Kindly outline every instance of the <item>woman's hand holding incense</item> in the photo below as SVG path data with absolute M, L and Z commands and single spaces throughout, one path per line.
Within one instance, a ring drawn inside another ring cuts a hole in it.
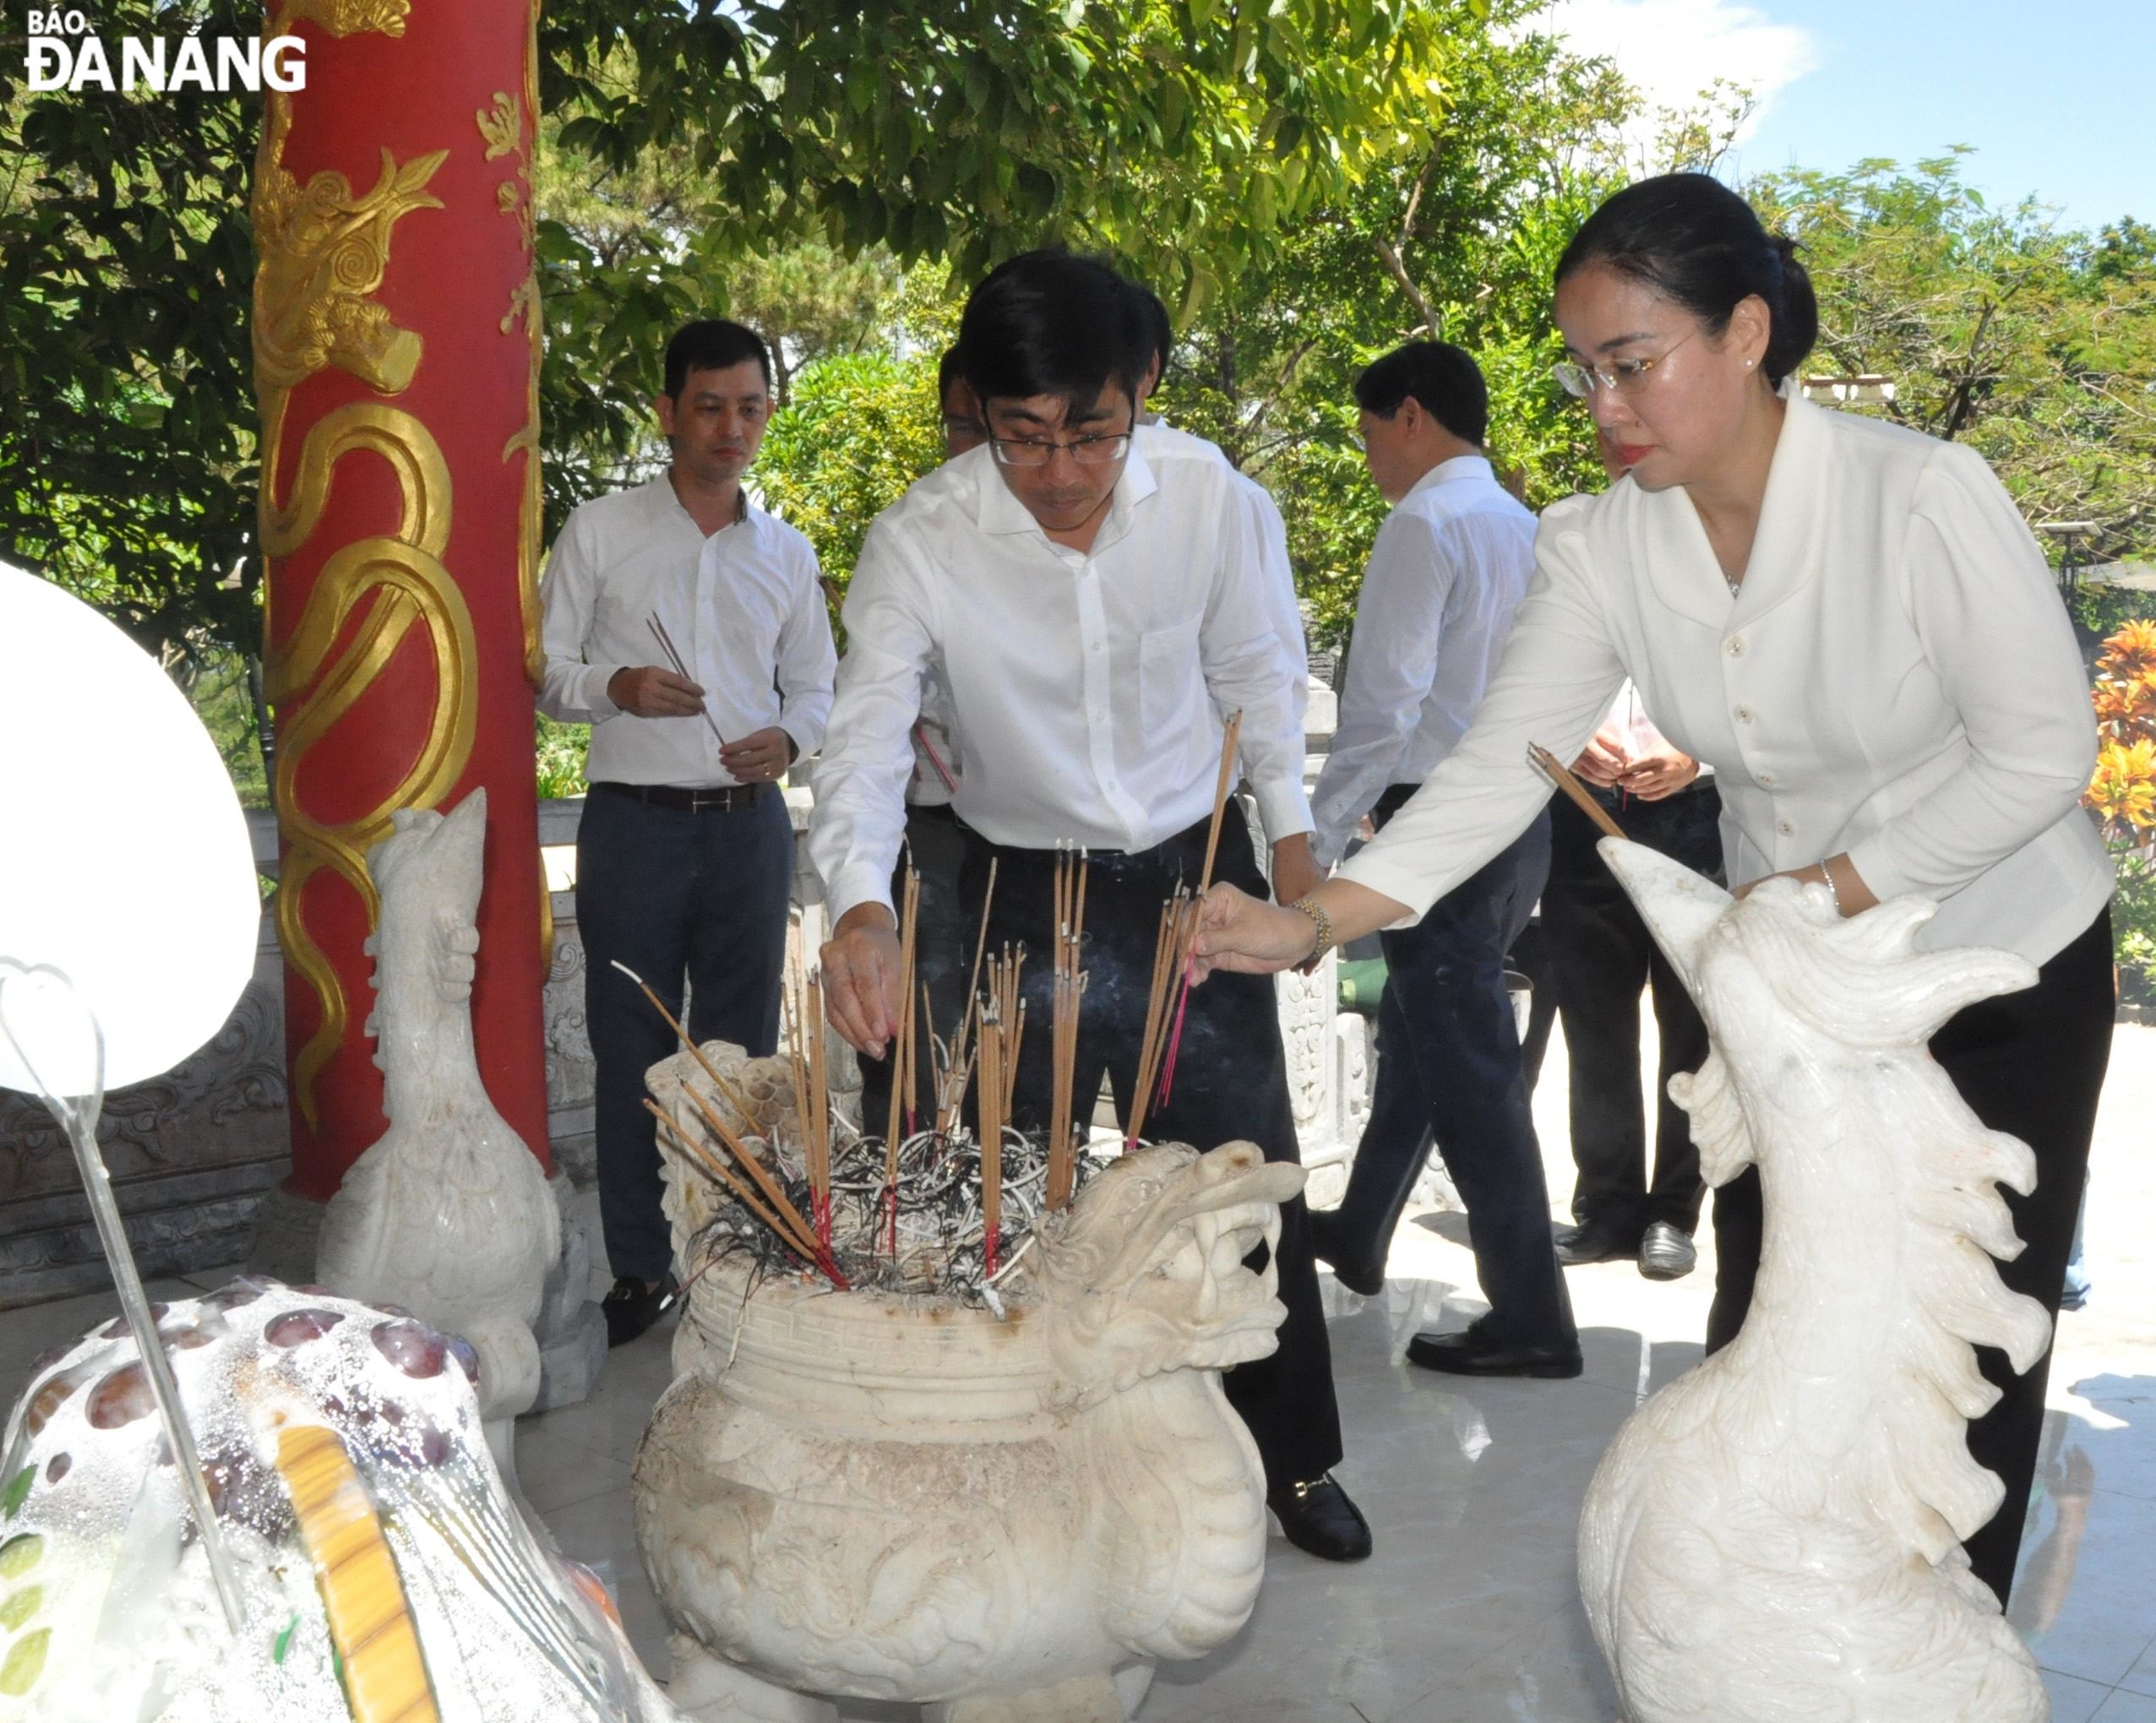
M 880 904 L 863 903 L 841 916 L 820 954 L 825 1007 L 830 1023 L 851 1046 L 871 1057 L 881 1058 L 900 1019 L 902 954 L 892 912 Z
M 1214 970 L 1241 973 L 1273 973 L 1309 960 L 1315 954 L 1318 932 L 1315 920 L 1299 910 L 1268 905 L 1224 883 L 1212 886 L 1203 900 L 1195 948 L 1195 976 L 1200 981 Z M 1409 909 L 1373 889 L 1336 878 L 1308 895 L 1330 918 L 1337 943 L 1343 943 L 1406 917 Z

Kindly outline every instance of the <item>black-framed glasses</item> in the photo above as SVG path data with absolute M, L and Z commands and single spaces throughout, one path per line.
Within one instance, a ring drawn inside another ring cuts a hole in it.
M 1582 399 L 1589 399 L 1599 388 L 1625 397 L 1640 394 L 1651 383 L 1653 372 L 1669 356 L 1700 332 L 1696 327 L 1660 354 L 1653 357 L 1616 360 L 1605 366 L 1584 366 L 1571 361 L 1558 361 L 1550 367 L 1550 376 L 1571 395 Z
M 1048 465 L 1058 452 L 1067 452 L 1077 464 L 1090 465 L 1107 465 L 1123 459 L 1129 452 L 1133 432 L 1092 434 L 1066 441 L 1032 438 L 988 438 L 996 459 L 1002 465 L 1013 467 L 1041 467 Z

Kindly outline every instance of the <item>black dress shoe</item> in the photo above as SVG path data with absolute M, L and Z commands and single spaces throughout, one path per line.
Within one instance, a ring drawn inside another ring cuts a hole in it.
M 1425 1368 L 1452 1374 L 1487 1377 L 1527 1377 L 1556 1379 L 1576 1378 L 1582 1373 L 1583 1360 L 1576 1341 L 1568 1345 L 1533 1345 L 1493 1339 L 1484 1326 L 1486 1318 L 1456 1333 L 1425 1332 L 1416 1335 L 1408 1345 L 1406 1356 L 1410 1362 Z
M 1268 1495 L 1267 1504 L 1280 1520 L 1285 1535 L 1296 1546 L 1320 1558 L 1338 1562 L 1358 1561 L 1369 1557 L 1374 1544 L 1366 1519 L 1341 1487 L 1326 1474 L 1313 1481 L 1291 1484 Z
M 1641 1243 L 1638 1236 L 1621 1233 L 1613 1227 L 1597 1222 L 1554 1229 L 1554 1242 L 1558 1260 L 1566 1267 L 1613 1260 L 1631 1260 L 1637 1258 Z
M 1384 1290 L 1386 1265 L 1382 1258 L 1374 1260 L 1348 1253 L 1340 1242 L 1339 1210 L 1312 1210 L 1309 1215 L 1313 1256 L 1331 1266 L 1337 1281 L 1347 1289 L 1363 1296 L 1375 1296 Z
M 654 1326 L 676 1286 L 675 1278 L 670 1272 L 655 1286 L 630 1275 L 619 1277 L 601 1305 L 607 1326 L 609 1347 L 619 1346 L 639 1337 Z

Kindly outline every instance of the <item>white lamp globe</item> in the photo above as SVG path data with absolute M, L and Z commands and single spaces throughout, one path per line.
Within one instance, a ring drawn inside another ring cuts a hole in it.
M 36 1073 L 0 1035 L 0 1087 L 82 1095 L 96 1086 L 94 1047 L 81 1008 L 93 1014 L 104 1035 L 104 1085 L 113 1089 L 164 1073 L 206 1042 L 223 1025 L 253 971 L 261 905 L 247 826 L 222 759 L 188 702 L 155 660 L 96 611 L 49 582 L 0 563 L 0 1014 Z M 12 966 L 63 971 L 74 992 L 44 976 L 8 976 Z

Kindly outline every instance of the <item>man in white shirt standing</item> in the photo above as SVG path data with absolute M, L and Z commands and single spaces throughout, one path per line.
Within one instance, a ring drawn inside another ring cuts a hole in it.
M 970 297 L 961 329 L 961 365 L 988 421 L 990 443 L 921 480 L 870 529 L 844 611 L 850 645 L 819 776 L 810 847 L 836 919 L 823 970 L 834 1024 L 858 1048 L 879 1054 L 898 1019 L 898 954 L 890 897 L 922 671 L 930 666 L 952 707 L 963 757 L 955 805 L 968 844 L 961 894 L 978 916 L 992 861 L 998 872 L 987 938 L 1043 948 L 1051 934 L 1056 846 L 1075 843 L 1092 851 L 1075 1103 L 1082 1118 L 1105 1073 L 1128 1120 L 1161 906 L 1180 878 L 1195 889 L 1202 869 L 1227 713 L 1241 710 L 1240 755 L 1272 844 L 1273 881 L 1283 902 L 1314 886 L 1293 667 L 1275 634 L 1245 507 L 1222 460 L 1196 449 L 1134 449 L 1133 430 L 1151 340 L 1127 284 L 1103 264 L 1059 252 L 1035 252 L 1000 265 Z M 1269 1503 L 1300 1547 L 1337 1561 L 1369 1554 L 1369 1526 L 1329 1472 L 1342 1454 L 1327 1340 L 1301 1199 L 1286 1205 L 1276 1258 L 1286 1317 L 1275 1356 L 1229 1372 L 1226 1387 L 1265 1460 Z M 1298 1154 L 1272 983 L 1229 976 L 1192 992 L 1171 1092 L 1147 1113 L 1146 1136 L 1210 1148 L 1239 1137 L 1282 1160 Z M 1026 971 L 1031 1020 L 1015 1081 L 1014 1123 L 1045 1125 L 1050 1088 L 1048 965 Z M 1266 891 L 1246 826 L 1225 825 L 1214 876 Z
M 1314 1217 L 1317 1252 L 1350 1289 L 1369 1295 L 1380 1289 L 1391 1236 L 1419 1167 L 1425 1129 L 1432 1133 L 1465 1203 L 1478 1278 L 1491 1310 L 1462 1334 L 1417 1335 L 1407 1356 L 1421 1367 L 1460 1374 L 1573 1377 L 1582 1368 L 1576 1331 L 1551 1241 L 1547 1193 L 1505 973 L 1505 954 L 1529 919 L 1549 862 L 1547 814 L 1412 927 L 1382 932 L 1388 975 L 1380 1008 L 1377 1087 L 1346 1196 L 1337 1211 Z M 1417 340 L 1375 361 L 1355 383 L 1367 465 L 1379 489 L 1394 506 L 1375 543 L 1360 595 L 1333 748 L 1313 796 L 1320 862 L 1335 862 L 1366 813 L 1382 825 L 1465 735 L 1534 568 L 1535 518 L 1497 483 L 1482 448 L 1488 419 L 1487 387 L 1471 356 L 1451 344 Z
M 672 1278 L 653 1119 L 641 1107 L 645 1069 L 674 1049 L 673 1033 L 614 963 L 636 971 L 678 1017 L 685 979 L 692 998 L 686 1027 L 697 1041 L 729 1040 L 760 1056 L 776 1050 L 793 854 L 792 828 L 778 784 L 792 761 L 819 747 L 830 708 L 836 656 L 814 551 L 801 534 L 749 503 L 740 481 L 758 451 L 770 414 L 770 361 L 761 338 L 740 324 L 710 319 L 686 325 L 669 343 L 656 413 L 674 457 L 665 475 L 574 510 L 551 551 L 542 590 L 545 674 L 539 706 L 554 719 L 591 723 L 586 804 L 579 830 L 576 906 L 586 958 L 586 1020 L 596 1063 L 595 1129 L 603 1229 L 616 1285 L 603 1303 L 612 1345 L 634 1337 L 655 1321 Z

